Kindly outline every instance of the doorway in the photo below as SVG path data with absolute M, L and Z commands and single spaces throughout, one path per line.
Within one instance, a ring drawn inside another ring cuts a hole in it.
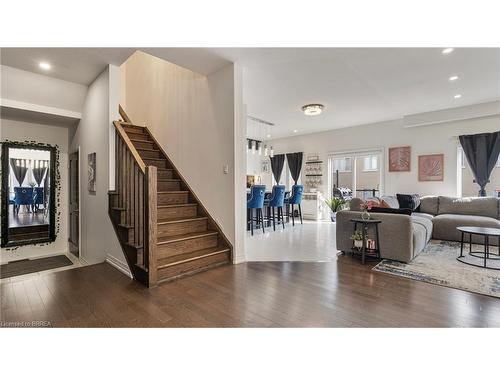
M 383 150 L 378 149 L 370 150 L 356 151 L 330 154 L 328 168 L 329 169 L 328 184 L 328 193 L 332 196 L 334 187 L 350 191 L 350 196 L 365 199 L 372 197 L 380 197 L 383 193 L 383 173 L 384 167 Z
M 79 152 L 75 152 L 69 155 L 69 233 L 68 244 L 70 253 L 79 258 L 79 232 L 80 234 L 79 226 L 80 222 L 79 217 L 79 166 Z

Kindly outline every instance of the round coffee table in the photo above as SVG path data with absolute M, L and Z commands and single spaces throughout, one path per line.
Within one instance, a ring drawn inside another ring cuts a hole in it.
M 500 270 L 500 229 L 495 228 L 477 227 L 462 227 L 456 227 L 461 233 L 461 244 L 460 255 L 457 260 L 465 264 L 466 264 L 489 269 Z M 469 234 L 469 255 L 478 258 L 483 259 L 483 265 L 476 264 L 466 261 L 463 254 L 464 242 L 464 238 L 465 234 Z M 484 236 L 484 251 L 472 251 L 472 235 Z M 490 253 L 490 237 L 498 237 L 498 254 Z M 487 263 L 488 260 L 493 261 L 499 261 L 498 266 L 489 266 Z

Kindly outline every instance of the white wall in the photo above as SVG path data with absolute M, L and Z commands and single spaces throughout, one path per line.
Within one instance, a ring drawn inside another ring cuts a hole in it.
M 112 118 L 117 119 L 117 114 L 110 109 L 110 105 L 117 100 L 113 98 L 119 94 L 114 82 L 118 72 L 118 67 L 108 66 L 89 87 L 82 111 L 82 118 L 72 138 L 69 152 L 76 152 L 80 146 L 80 167 L 80 212 L 81 228 L 80 237 L 81 257 L 88 263 L 94 263 L 103 262 L 107 257 L 111 256 L 120 261 L 126 268 L 126 262 L 116 235 L 108 214 L 109 169 L 110 145 L 110 128 Z M 96 152 L 96 192 L 92 193 L 87 190 L 87 155 Z
M 0 69 L 2 80 L 0 98 L 46 106 L 53 107 L 70 111 L 81 112 L 87 91 L 87 86 L 82 85 L 58 79 L 44 75 L 21 70 L 2 65 Z
M 121 67 L 126 83 L 124 109 L 136 125 L 147 125 L 215 220 L 221 227 L 228 240 L 235 246 L 235 182 L 237 178 L 235 172 L 235 154 L 244 150 L 235 149 L 235 138 L 242 136 L 234 130 L 236 122 L 241 122 L 242 106 L 236 106 L 235 95 L 241 99 L 241 85 L 236 89 L 235 83 L 242 73 L 231 64 L 208 76 L 204 76 L 168 62 L 141 52 L 136 52 Z M 224 164 L 228 166 L 228 174 L 223 173 Z
M 458 135 L 500 131 L 500 116 L 481 119 L 458 121 L 440 124 L 408 128 L 403 127 L 400 120 L 391 121 L 310 134 L 279 139 L 268 143 L 273 145 L 276 154 L 302 151 L 308 154 L 318 154 L 326 164 L 329 153 L 380 148 L 384 149 L 384 166 L 383 180 L 385 187 L 385 194 L 406 193 L 417 193 L 423 195 L 446 195 L 455 196 L 457 191 L 457 153 Z M 418 155 L 433 154 L 444 153 L 444 182 L 418 182 Z M 395 146 L 411 146 L 411 172 L 388 172 L 388 148 Z M 326 180 L 323 186 L 323 194 L 328 194 Z
M 66 253 L 68 249 L 68 222 L 67 218 L 68 214 L 68 129 L 64 127 L 51 126 L 3 119 L 1 119 L 0 133 L 2 141 L 34 141 L 54 145 L 58 145 L 60 153 L 59 156 L 60 188 L 60 204 L 57 208 L 56 218 L 60 212 L 59 229 L 57 233 L 56 241 L 42 246 L 36 245 L 21 246 L 15 250 L 11 250 L 1 249 L 1 263 L 16 260 L 58 254 Z

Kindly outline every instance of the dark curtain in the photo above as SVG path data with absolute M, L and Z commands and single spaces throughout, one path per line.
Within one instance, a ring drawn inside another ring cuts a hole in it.
M 296 152 L 298 153 L 294 153 L 286 154 L 288 166 L 292 177 L 295 183 L 293 184 L 297 185 L 297 182 L 299 178 L 302 166 L 303 154 L 302 152 Z
M 38 187 L 40 187 L 41 183 L 47 169 L 48 168 L 41 166 L 37 166 L 39 167 L 34 167 L 32 170 L 34 178 L 37 183 Z M 35 160 L 35 165 L 37 165 L 37 163 Z M 42 163 L 38 164 L 41 165 L 42 165 Z
M 279 184 L 279 183 L 283 168 L 285 159 L 285 155 L 283 154 L 278 154 L 271 158 L 271 169 L 277 184 Z
M 10 158 L 10 164 L 14 173 L 14 175 L 19 184 L 19 186 L 22 186 L 22 182 L 23 184 L 28 169 L 27 164 L 27 160 L 23 159 L 18 159 Z
M 492 171 L 498 159 L 500 152 L 500 132 L 496 132 L 492 133 L 485 133 L 470 135 L 461 135 L 459 138 L 461 145 L 475 178 L 476 182 L 480 187 L 478 196 L 486 196 L 486 192 L 485 188 L 489 180 Z

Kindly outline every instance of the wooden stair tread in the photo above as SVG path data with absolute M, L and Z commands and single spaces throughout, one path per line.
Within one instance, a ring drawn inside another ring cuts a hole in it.
M 175 182 L 179 182 L 182 180 L 178 179 L 157 179 L 157 181 L 166 181 Z
M 206 220 L 209 218 L 205 216 L 201 216 L 203 217 L 198 217 L 181 219 L 177 219 L 165 220 L 156 224 L 161 225 L 176 223 L 194 221 Z
M 135 142 L 147 143 L 151 143 L 155 144 L 157 143 L 151 140 L 143 140 L 135 139 L 131 139 L 132 143 Z
M 189 207 L 196 206 L 199 204 L 195 203 L 174 203 L 176 204 L 158 205 L 157 208 L 167 208 L 184 207 Z
M 218 232 L 216 231 L 206 231 L 202 232 L 195 232 L 186 234 L 178 235 L 167 236 L 159 238 L 157 244 L 164 244 L 176 242 L 186 240 L 199 238 L 218 234 Z
M 189 194 L 189 191 L 177 191 L 173 190 L 175 191 L 159 191 L 156 193 L 161 194 Z
M 168 262 L 169 257 L 162 260 L 165 264 L 159 265 L 157 268 L 158 270 L 163 269 L 177 265 L 193 261 L 199 259 L 208 257 L 230 251 L 229 248 L 222 246 L 217 247 L 199 250 L 192 252 L 183 254 L 186 258 L 172 262 Z M 178 258 L 177 256 L 174 258 Z
M 141 158 L 144 160 L 150 160 L 163 161 L 167 160 L 163 157 L 159 158 L 146 157 Z M 155 149 L 154 151 L 156 151 Z
M 111 207 L 111 209 L 117 210 L 124 211 L 127 209 L 123 207 Z
M 136 150 L 139 151 L 147 151 L 152 152 L 150 151 L 156 152 L 160 152 L 160 150 L 150 149 L 146 148 L 136 147 Z M 169 170 L 174 170 L 172 169 L 166 169 Z M 163 168 L 158 168 L 161 169 L 165 169 Z

